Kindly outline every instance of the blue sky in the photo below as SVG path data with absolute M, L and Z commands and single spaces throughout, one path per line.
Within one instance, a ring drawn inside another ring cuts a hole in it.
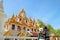
M 35 17 L 36 20 L 39 19 L 43 21 L 45 23 L 50 24 L 56 29 L 60 29 L 60 0 L 4 0 L 4 10 L 8 16 L 6 17 L 11 17 L 11 16 L 13 13 L 14 11 L 14 15 L 17 15 L 22 9 L 23 7 L 25 9 L 26 13 L 27 16 L 33 18 L 34 19 Z

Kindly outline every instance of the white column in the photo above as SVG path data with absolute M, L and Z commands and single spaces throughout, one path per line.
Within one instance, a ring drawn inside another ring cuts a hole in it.
M 33 38 L 31 39 L 33 40 Z
M 20 38 L 16 39 L 19 40 L 19 39 Z
M 56 39 L 57 40 L 58 40 L 57 36 Z
M 15 38 L 12 39 L 15 40 Z
M 25 40 L 26 40 L 25 36 L 24 39 Z

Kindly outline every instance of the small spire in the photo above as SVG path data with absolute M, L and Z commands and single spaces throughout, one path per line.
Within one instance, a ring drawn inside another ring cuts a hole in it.
M 21 10 L 21 13 L 20 11 L 18 15 L 21 16 L 26 17 L 25 11 L 24 8 Z
M 24 8 L 23 8 L 20 13 L 22 16 L 22 14 L 25 15 L 25 11 Z
M 28 19 L 31 21 L 29 22 L 32 22 L 32 18 Z
M 25 13 L 24 7 L 21 12 L 24 12 Z

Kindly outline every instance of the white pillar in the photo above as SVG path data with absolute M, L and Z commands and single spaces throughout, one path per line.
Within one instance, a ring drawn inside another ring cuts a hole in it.
M 33 38 L 31 39 L 33 40 Z
M 12 39 L 15 40 L 15 38 Z
M 24 39 L 25 40 L 26 40 L 25 36 Z

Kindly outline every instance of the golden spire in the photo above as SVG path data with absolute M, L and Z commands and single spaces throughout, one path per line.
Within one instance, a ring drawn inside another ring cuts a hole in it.
M 34 18 L 33 22 L 36 24 L 36 20 Z
M 14 12 L 11 19 L 11 20 L 15 21 Z
M 25 13 L 24 7 L 21 11 L 21 13 Z
M 18 16 L 22 16 L 25 17 L 26 16 L 24 8 L 23 8 L 19 14 L 18 15 Z

